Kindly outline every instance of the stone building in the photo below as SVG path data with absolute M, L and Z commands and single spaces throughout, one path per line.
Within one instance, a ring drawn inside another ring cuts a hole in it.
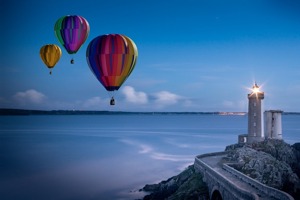
M 272 139 L 282 139 L 282 130 L 281 115 L 283 111 L 279 110 L 270 110 L 264 112 L 265 126 L 265 138 Z

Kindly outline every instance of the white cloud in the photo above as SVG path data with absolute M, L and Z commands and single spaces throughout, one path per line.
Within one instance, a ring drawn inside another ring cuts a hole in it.
M 18 103 L 23 105 L 26 104 L 30 103 L 37 104 L 41 104 L 46 98 L 47 97 L 43 94 L 33 89 L 31 89 L 24 92 L 17 92 L 13 97 L 14 100 Z
M 166 91 L 162 91 L 157 93 L 156 92 L 153 96 L 157 99 L 155 99 L 155 103 L 159 104 L 158 105 L 158 106 L 162 106 L 171 105 L 178 103 L 179 100 L 183 98 L 182 97 L 173 93 Z
M 127 86 L 123 87 L 122 93 L 126 96 L 125 97 L 126 101 L 133 103 L 141 104 L 145 104 L 148 103 L 148 98 L 147 94 L 143 92 L 139 92 L 135 91 L 136 90 L 132 87 L 130 86 Z
M 86 108 L 90 108 L 94 109 L 100 106 L 104 103 L 107 103 L 108 101 L 103 102 L 105 101 L 99 97 L 93 97 L 89 99 L 84 102 L 83 103 L 83 108 L 88 109 Z

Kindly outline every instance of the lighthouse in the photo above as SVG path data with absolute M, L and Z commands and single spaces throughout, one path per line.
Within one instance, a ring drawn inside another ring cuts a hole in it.
M 248 96 L 249 103 L 248 104 L 248 134 L 242 134 L 238 135 L 238 144 L 251 144 L 257 142 L 263 141 L 266 139 L 274 139 L 281 140 L 283 139 L 282 135 L 282 131 L 281 114 L 284 112 L 280 110 L 271 110 L 265 111 L 263 116 L 262 109 L 262 101 L 264 98 L 264 92 L 260 91 L 260 87 L 255 83 L 252 88 L 251 92 Z M 265 123 L 265 129 L 263 128 Z
M 284 112 L 280 110 L 269 110 L 264 112 L 265 124 L 265 138 L 270 139 L 277 139 L 282 140 L 282 125 L 281 114 Z
M 252 88 L 252 92 L 248 95 L 249 104 L 248 102 L 248 128 L 247 143 L 259 142 L 264 140 L 264 129 L 263 124 L 262 105 L 262 101 L 264 98 L 264 92 L 260 91 L 260 89 L 256 82 Z

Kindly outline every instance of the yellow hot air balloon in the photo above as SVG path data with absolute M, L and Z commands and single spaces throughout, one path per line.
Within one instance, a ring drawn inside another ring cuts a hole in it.
M 43 46 L 42 46 L 40 50 L 40 56 L 43 61 L 45 64 L 50 70 L 50 74 L 52 74 L 52 69 L 56 64 L 59 60 L 62 54 L 60 47 L 54 44 L 48 44 Z

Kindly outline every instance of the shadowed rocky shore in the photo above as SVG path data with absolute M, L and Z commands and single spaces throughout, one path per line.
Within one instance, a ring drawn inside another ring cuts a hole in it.
M 201 199 L 205 200 L 209 197 L 207 185 L 203 181 L 202 176 L 198 173 L 195 172 L 194 165 L 191 165 L 186 169 L 178 175 L 170 178 L 157 184 L 148 184 L 144 186 L 142 190 L 152 194 L 147 195 L 142 199 L 147 200 L 165 200 L 163 199 L 172 200 L 188 200 Z
M 227 157 L 228 161 L 236 163 L 233 167 L 241 172 L 262 183 L 275 188 L 286 192 L 293 196 L 296 200 L 300 199 L 300 143 L 295 143 L 294 145 L 290 145 L 281 140 L 271 139 L 249 145 L 243 144 L 235 144 L 227 146 L 224 150 L 228 152 Z M 200 174 L 196 173 L 192 164 L 188 168 L 178 175 L 170 178 L 157 184 L 146 184 L 141 190 L 151 193 L 143 198 L 145 200 L 203 200 L 209 199 L 208 189 Z

